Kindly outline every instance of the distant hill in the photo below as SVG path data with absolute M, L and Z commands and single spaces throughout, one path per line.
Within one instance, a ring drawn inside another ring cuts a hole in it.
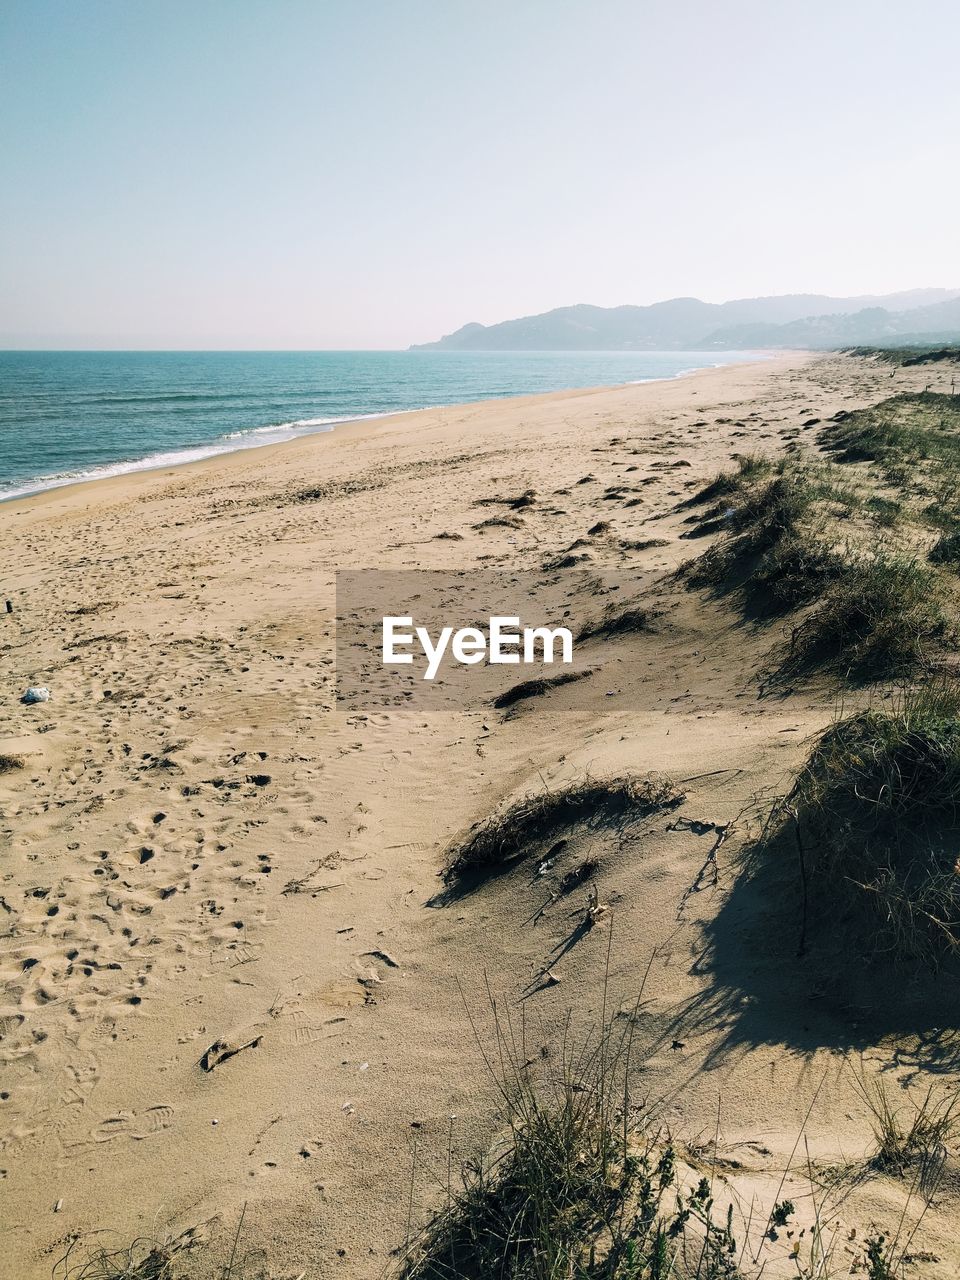
M 922 289 L 881 296 L 838 298 L 812 294 L 746 299 L 711 305 L 694 298 L 678 298 L 646 306 L 627 305 L 610 308 L 581 304 L 487 326 L 473 322 L 435 342 L 414 346 L 410 350 L 698 350 L 767 347 L 799 347 L 826 348 L 881 343 L 905 335 L 935 335 L 938 341 L 960 336 L 960 289 Z

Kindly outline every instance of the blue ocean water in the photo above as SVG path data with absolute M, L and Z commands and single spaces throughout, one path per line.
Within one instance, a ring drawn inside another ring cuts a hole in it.
M 668 378 L 696 369 L 751 358 L 748 353 L 646 352 L 627 353 L 337 352 L 18 352 L 0 352 L 0 500 L 80 480 L 188 461 L 238 448 L 274 443 L 366 416 L 522 394 Z

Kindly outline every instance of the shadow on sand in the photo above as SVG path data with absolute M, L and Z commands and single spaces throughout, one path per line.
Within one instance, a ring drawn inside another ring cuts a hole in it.
M 845 1055 L 863 1052 L 890 1038 L 896 1066 L 949 1075 L 960 1069 L 960 968 L 955 959 L 936 972 L 890 958 L 865 959 L 856 942 L 863 923 L 842 919 L 828 898 L 810 896 L 806 926 L 791 839 L 782 835 L 762 848 L 744 853 L 730 892 L 718 913 L 704 925 L 706 945 L 691 970 L 709 982 L 705 990 L 684 1005 L 668 1031 L 676 1040 L 709 1026 L 723 1033 L 704 1064 L 709 1069 L 747 1050 L 774 1044 L 807 1056 L 825 1048 Z

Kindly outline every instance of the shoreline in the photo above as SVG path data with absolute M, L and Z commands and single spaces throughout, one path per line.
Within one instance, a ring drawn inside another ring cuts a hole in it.
M 177 461 L 162 461 L 159 454 L 155 462 L 146 465 L 150 456 L 107 465 L 129 468 L 107 474 L 75 478 L 8 496 L 0 496 L 0 512 L 18 508 L 16 504 L 41 502 L 113 485 L 190 472 L 195 469 L 229 463 L 230 459 L 251 454 L 269 458 L 274 451 L 333 437 L 354 438 L 364 429 L 424 415 L 475 410 L 482 407 L 526 403 L 538 404 L 586 395 L 621 392 L 629 389 L 669 384 L 716 374 L 733 369 L 751 369 L 760 364 L 775 365 L 778 361 L 795 359 L 799 356 L 814 358 L 820 353 L 800 351 L 779 351 L 757 354 L 750 359 L 693 367 L 669 376 L 647 378 L 620 383 L 507 396 L 493 396 L 481 399 L 359 415 L 337 419 L 285 439 L 257 441 L 249 437 L 271 428 L 252 428 L 242 434 L 246 439 L 228 447 L 196 445 L 186 448 L 180 452 L 210 449 L 201 456 Z

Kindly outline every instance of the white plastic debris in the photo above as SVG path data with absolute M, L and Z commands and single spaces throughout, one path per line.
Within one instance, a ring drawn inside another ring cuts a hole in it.
M 32 686 L 27 688 L 21 698 L 21 702 L 28 705 L 50 701 L 51 696 L 49 689 L 41 686 Z

